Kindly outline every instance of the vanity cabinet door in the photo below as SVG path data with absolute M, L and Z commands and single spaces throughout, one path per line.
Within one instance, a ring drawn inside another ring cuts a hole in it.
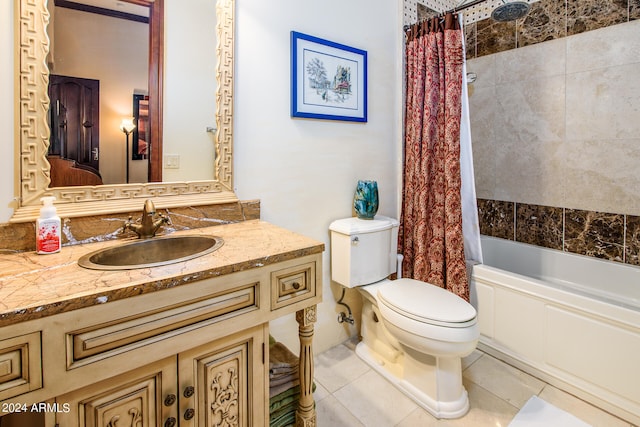
M 178 354 L 180 402 L 179 417 L 180 427 L 239 426 L 267 426 L 269 420 L 265 396 L 268 396 L 267 365 L 264 361 L 267 356 L 265 346 L 268 341 L 268 326 L 264 324 L 179 354 Z
M 59 427 L 155 427 L 163 426 L 168 427 L 177 426 L 176 363 L 175 357 L 171 357 L 139 369 L 61 396 L 56 399 L 57 407 L 56 422 Z

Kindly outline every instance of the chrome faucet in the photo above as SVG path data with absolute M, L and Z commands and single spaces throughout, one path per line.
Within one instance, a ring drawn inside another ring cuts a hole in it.
M 127 222 L 123 225 L 122 231 L 130 230 L 135 232 L 141 239 L 153 238 L 158 229 L 164 224 L 168 224 L 170 221 L 168 217 L 160 213 L 157 215 L 158 219 L 153 220 L 156 213 L 155 206 L 151 200 L 147 199 L 144 204 L 141 220 L 139 225 L 132 222 L 132 217 L 130 216 Z

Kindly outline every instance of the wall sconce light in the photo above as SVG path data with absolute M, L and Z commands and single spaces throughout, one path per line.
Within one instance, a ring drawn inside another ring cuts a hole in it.
M 133 122 L 133 118 L 124 118 L 121 123 L 120 130 L 124 132 L 126 136 L 126 149 L 125 153 L 126 163 L 126 183 L 129 183 L 129 137 L 130 133 L 134 130 L 136 126 Z

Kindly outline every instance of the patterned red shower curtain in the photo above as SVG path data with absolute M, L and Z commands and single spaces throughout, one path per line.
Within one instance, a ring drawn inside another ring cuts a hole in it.
M 455 15 L 449 14 L 442 18 L 434 18 L 412 27 L 407 33 L 406 58 L 406 78 L 405 151 L 403 186 L 403 202 L 399 235 L 399 252 L 404 255 L 403 275 L 427 282 L 447 289 L 468 301 L 469 291 L 464 252 L 462 228 L 460 158 L 460 130 L 463 59 L 462 31 Z

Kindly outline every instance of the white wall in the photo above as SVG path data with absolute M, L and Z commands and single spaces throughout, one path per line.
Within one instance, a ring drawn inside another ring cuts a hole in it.
M 11 203 L 14 196 L 14 189 L 13 185 L 14 177 L 13 173 L 14 169 L 14 65 L 13 31 L 14 7 L 14 1 L 0 1 L 0 59 L 0 92 L 3 96 L 0 96 L 0 146 L 2 154 L 0 158 L 0 223 L 7 222 L 13 213 Z
M 330 281 L 329 235 L 328 226 L 332 220 L 352 215 L 352 201 L 357 179 L 376 179 L 379 185 L 381 214 L 398 217 L 398 209 L 402 122 L 402 5 L 400 1 L 374 0 L 328 0 L 312 3 L 293 0 L 238 0 L 236 8 L 237 21 L 234 159 L 234 182 L 239 199 L 261 199 L 262 219 L 306 235 L 325 243 L 324 266 L 324 301 L 319 307 L 315 344 L 319 352 L 357 333 L 356 328 L 337 324 L 336 301 L 340 296 L 340 287 Z M 368 122 L 364 124 L 290 118 L 290 34 L 292 30 L 362 49 L 368 52 Z M 272 324 L 272 335 L 291 347 L 297 345 L 297 330 L 293 321 L 288 319 Z M 354 291 L 351 300 L 360 301 Z

